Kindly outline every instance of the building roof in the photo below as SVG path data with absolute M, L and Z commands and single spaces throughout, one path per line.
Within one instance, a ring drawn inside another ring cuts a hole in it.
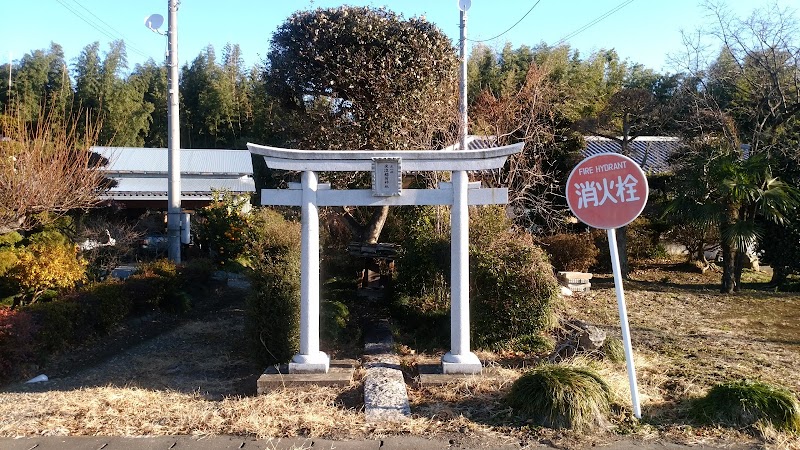
M 206 149 L 180 149 L 181 158 L 180 163 L 182 176 L 194 174 L 203 175 L 207 174 L 244 175 L 253 175 L 252 161 L 249 150 Z M 168 148 L 104 147 L 98 146 L 90 148 L 111 162 L 102 169 L 109 173 L 136 173 L 140 174 L 155 173 L 167 173 L 168 165 Z
M 496 136 L 478 135 L 468 135 L 466 139 L 467 150 L 475 150 L 486 149 L 498 146 Z M 460 141 L 446 147 L 442 150 L 461 150 Z
M 116 200 L 167 200 L 168 179 L 164 177 L 111 177 L 118 183 L 104 194 L 104 198 Z M 212 200 L 212 190 L 225 190 L 235 193 L 242 193 L 255 192 L 255 186 L 253 178 L 248 176 L 243 176 L 239 178 L 195 178 L 181 177 L 181 200 L 203 200 L 208 201 Z
M 680 146 L 680 139 L 676 137 L 660 136 L 639 136 L 629 143 L 629 156 L 641 166 L 646 173 L 664 173 L 670 170 L 669 159 Z M 607 138 L 595 136 L 585 136 L 586 148 L 582 150 L 582 155 L 586 157 L 604 153 L 620 153 L 620 145 L 617 141 Z
M 679 138 L 666 136 L 639 136 L 629 143 L 630 157 L 643 167 L 644 171 L 648 173 L 664 173 L 670 170 L 669 159 L 679 147 L 681 143 Z M 595 136 L 583 136 L 587 146 L 581 152 L 583 157 L 612 152 L 620 153 L 620 144 L 612 139 Z M 467 139 L 467 146 L 469 150 L 486 149 L 497 145 L 497 136 L 469 135 Z M 460 150 L 460 144 L 456 143 L 443 150 Z
M 227 190 L 234 193 L 253 193 L 255 189 L 251 156 L 249 150 L 204 149 L 180 149 L 181 187 L 181 200 L 192 200 L 211 201 L 213 190 Z M 101 197 L 107 199 L 133 201 L 137 200 L 166 201 L 168 184 L 168 150 L 163 148 L 102 147 L 92 147 L 92 151 L 107 159 L 109 163 L 101 169 L 107 177 L 115 181 L 115 185 Z

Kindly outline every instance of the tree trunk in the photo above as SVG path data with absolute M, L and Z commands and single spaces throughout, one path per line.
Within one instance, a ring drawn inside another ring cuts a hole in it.
M 781 264 L 776 264 L 772 266 L 773 270 L 773 274 L 769 284 L 776 287 L 780 286 L 785 283 L 788 277 L 788 272 L 785 266 Z
M 734 268 L 734 291 L 739 292 L 741 285 L 741 278 L 744 266 L 744 260 L 746 256 L 746 251 L 739 250 L 736 253 Z
M 362 224 L 345 208 L 341 208 L 340 215 L 344 222 L 351 231 L 353 240 L 365 244 L 374 244 L 378 243 L 379 238 L 388 216 L 389 210 L 389 206 L 375 207 L 371 218 L 367 224 Z
M 389 206 L 382 206 L 376 208 L 372 215 L 369 223 L 367 224 L 366 229 L 363 235 L 363 242 L 369 244 L 377 244 L 381 233 L 389 213 Z
M 723 270 L 721 284 L 721 293 L 733 293 L 735 286 L 735 252 L 732 246 L 723 240 L 721 244 Z

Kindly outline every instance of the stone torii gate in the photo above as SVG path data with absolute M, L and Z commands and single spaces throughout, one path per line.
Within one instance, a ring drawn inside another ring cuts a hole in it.
M 444 373 L 477 373 L 481 371 L 481 363 L 475 354 L 470 351 L 468 205 L 504 204 L 508 202 L 508 188 L 480 188 L 480 182 L 468 183 L 467 172 L 502 168 L 508 156 L 522 151 L 523 144 L 475 150 L 370 151 L 296 150 L 264 146 L 248 143 L 249 152 L 262 156 L 269 168 L 301 172 L 301 183 L 290 183 L 289 189 L 265 189 L 261 191 L 261 205 L 301 206 L 301 293 L 300 350 L 289 365 L 289 373 L 326 373 L 330 364 L 329 356 L 319 350 L 320 269 L 319 264 L 319 225 L 318 206 L 388 206 L 411 205 L 451 205 L 451 350 L 441 358 Z M 331 190 L 329 184 L 319 184 L 317 173 L 327 171 L 372 171 L 372 189 L 350 190 Z M 401 189 L 402 171 L 452 171 L 452 183 L 440 183 L 438 189 Z

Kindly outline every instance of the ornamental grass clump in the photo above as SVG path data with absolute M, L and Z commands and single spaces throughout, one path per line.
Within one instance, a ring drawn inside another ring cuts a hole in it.
M 758 423 L 769 424 L 779 430 L 793 432 L 800 432 L 800 405 L 796 396 L 791 392 L 783 388 L 756 381 L 742 380 L 715 385 L 704 397 L 696 399 L 693 404 L 691 412 L 693 417 L 700 422 L 717 424 L 735 427 L 754 425 Z
M 528 372 L 515 381 L 507 398 L 508 403 L 516 412 L 537 425 L 559 429 L 586 430 L 606 423 L 610 407 L 610 391 L 608 385 L 594 372 L 588 369 L 554 365 L 544 365 Z
M 626 363 L 626 358 L 623 343 L 620 339 L 611 337 L 606 339 L 601 349 L 603 356 L 612 363 Z

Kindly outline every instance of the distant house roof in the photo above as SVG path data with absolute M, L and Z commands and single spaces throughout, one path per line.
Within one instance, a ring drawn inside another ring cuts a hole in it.
M 664 173 L 670 170 L 669 159 L 680 146 L 680 139 L 676 137 L 662 136 L 639 136 L 629 143 L 629 156 L 642 166 L 646 173 Z M 602 153 L 620 152 L 620 144 L 612 139 L 595 136 L 583 136 L 587 146 L 582 151 L 582 156 L 586 157 Z M 466 140 L 468 149 L 483 149 L 497 146 L 497 136 L 469 135 Z M 460 143 L 455 143 L 442 150 L 460 150 Z
M 180 166 L 182 175 L 224 174 L 229 175 L 252 175 L 253 171 L 251 158 L 249 150 L 205 149 L 180 149 Z M 166 174 L 168 169 L 168 149 L 164 148 L 105 147 L 95 146 L 91 150 L 110 160 L 110 164 L 103 169 L 108 173 L 159 173 Z
M 629 156 L 641 166 L 646 173 L 664 173 L 670 170 L 669 159 L 680 146 L 680 139 L 676 137 L 660 136 L 639 136 L 629 143 Z M 620 144 L 612 139 L 595 136 L 585 136 L 586 148 L 582 150 L 582 155 L 586 157 L 602 153 L 620 153 Z
M 198 149 L 180 149 L 181 187 L 181 199 L 205 201 L 212 199 L 212 190 L 228 190 L 234 193 L 253 193 L 255 189 L 251 156 L 249 150 Z M 168 150 L 163 148 L 104 147 L 97 146 L 90 149 L 110 162 L 100 170 L 117 183 L 103 196 L 107 199 L 120 200 L 167 200 L 168 174 Z
M 466 139 L 467 149 L 470 150 L 477 150 L 500 146 L 498 145 L 496 136 L 476 135 L 468 135 Z M 456 143 L 441 149 L 450 151 L 455 150 L 461 150 L 460 142 L 456 142 Z

